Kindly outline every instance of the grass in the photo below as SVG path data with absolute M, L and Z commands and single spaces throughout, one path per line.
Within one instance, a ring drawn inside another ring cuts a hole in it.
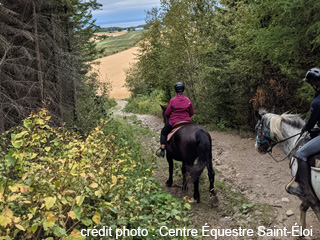
M 143 31 L 132 31 L 126 33 L 122 35 L 110 37 L 98 42 L 97 48 L 100 49 L 105 49 L 104 53 L 102 56 L 98 56 L 98 57 L 102 57 L 107 56 L 123 51 L 132 47 L 136 45 L 140 39 L 142 35 Z

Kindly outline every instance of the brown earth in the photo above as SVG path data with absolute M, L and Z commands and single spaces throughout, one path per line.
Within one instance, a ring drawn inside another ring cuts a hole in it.
M 235 206 L 229 210 L 227 206 L 231 199 L 227 199 L 226 193 L 218 189 L 217 194 L 219 201 L 217 206 L 211 203 L 208 191 L 208 183 L 206 171 L 202 174 L 200 182 L 201 193 L 201 204 L 192 203 L 192 220 L 195 227 L 200 228 L 207 223 L 211 229 L 232 229 L 240 227 L 263 226 L 269 229 L 282 229 L 286 228 L 290 231 L 295 224 L 299 224 L 299 219 L 300 213 L 299 208 L 300 202 L 297 197 L 287 194 L 283 187 L 291 180 L 291 176 L 288 166 L 288 160 L 277 163 L 268 155 L 262 155 L 257 152 L 254 147 L 255 140 L 253 135 L 251 138 L 242 138 L 238 136 L 226 133 L 215 131 L 210 131 L 213 141 L 213 165 L 217 175 L 216 179 L 222 182 L 228 187 L 227 191 L 233 192 L 246 197 L 248 200 L 256 205 L 263 204 L 270 206 L 270 214 L 264 217 L 263 212 L 257 210 L 253 213 L 244 214 L 243 209 Z M 123 69 L 129 67 L 129 62 L 134 59 L 133 54 L 137 52 L 137 47 L 121 53 L 101 59 L 103 63 L 102 69 L 112 81 L 111 81 L 113 89 L 111 96 L 117 99 L 123 99 L 129 96 L 129 92 L 123 87 L 125 77 Z M 118 100 L 118 108 L 114 113 L 118 115 L 135 115 L 140 122 L 140 125 L 149 129 L 156 133 L 156 137 L 152 137 L 145 139 L 140 139 L 146 151 L 153 155 L 155 151 L 159 146 L 158 140 L 161 129 L 163 126 L 162 119 L 154 116 L 134 114 L 126 114 L 122 110 L 127 101 Z M 182 179 L 179 166 L 175 165 L 174 178 L 174 182 L 173 187 L 169 188 L 165 185 L 168 175 L 168 168 L 166 160 L 162 159 L 157 159 L 156 179 L 167 192 L 178 198 L 185 196 L 192 197 L 192 186 L 189 186 L 189 191 L 186 193 L 181 190 Z M 312 230 L 312 237 L 307 237 L 304 239 L 320 239 L 320 225 L 312 210 L 307 211 L 307 228 Z M 269 237 L 261 237 L 257 236 L 249 237 L 223 237 L 217 239 L 297 239 L 290 234 L 289 236 Z M 273 156 L 277 159 L 281 159 L 285 156 L 280 149 L 274 148 Z M 214 237 L 210 237 L 205 239 L 214 239 Z M 268 221 L 263 220 L 267 217 Z

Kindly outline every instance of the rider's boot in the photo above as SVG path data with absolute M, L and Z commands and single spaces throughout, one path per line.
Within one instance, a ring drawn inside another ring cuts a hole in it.
M 160 158 L 164 158 L 165 154 L 165 145 L 161 145 L 160 149 L 156 152 L 156 156 Z
M 312 189 L 311 182 L 311 175 L 307 161 L 304 161 L 300 159 L 298 159 L 298 170 L 297 175 L 298 179 L 297 180 L 299 184 L 299 187 L 294 187 L 290 186 L 288 190 L 288 193 L 295 195 L 299 197 L 308 197 L 308 202 L 309 200 L 311 204 L 315 204 L 317 202 L 317 198 L 314 193 Z

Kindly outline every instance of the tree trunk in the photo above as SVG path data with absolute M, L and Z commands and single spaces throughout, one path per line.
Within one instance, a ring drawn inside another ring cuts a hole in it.
M 38 28 L 37 24 L 38 24 L 37 20 L 37 16 L 35 3 L 36 2 L 32 1 L 33 5 L 33 14 L 34 32 L 35 49 L 37 68 L 37 75 L 40 88 L 40 92 L 41 102 L 44 103 L 44 81 L 42 76 L 41 61 L 40 51 L 39 44 L 38 32 Z
M 72 85 L 69 90 L 70 90 L 70 97 L 72 109 L 73 117 L 73 121 L 75 122 L 77 121 L 76 104 L 76 78 L 75 80 L 76 75 L 73 71 L 72 76 L 70 83 Z M 68 16 L 67 18 L 66 25 L 67 41 L 68 51 L 72 56 L 73 51 L 71 42 L 70 29 L 70 20 Z M 69 11 L 67 6 L 65 6 L 65 13 L 67 17 Z M 73 69 L 75 69 L 74 66 Z

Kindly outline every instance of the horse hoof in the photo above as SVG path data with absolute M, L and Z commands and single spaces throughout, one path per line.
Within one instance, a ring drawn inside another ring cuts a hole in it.
M 195 196 L 194 194 L 194 197 L 193 197 L 196 202 L 199 203 L 200 201 L 200 196 Z
M 172 187 L 172 182 L 168 180 L 166 183 L 167 188 L 168 187 Z
M 216 196 L 216 192 L 213 188 L 211 191 L 210 189 L 210 192 L 212 196 Z

